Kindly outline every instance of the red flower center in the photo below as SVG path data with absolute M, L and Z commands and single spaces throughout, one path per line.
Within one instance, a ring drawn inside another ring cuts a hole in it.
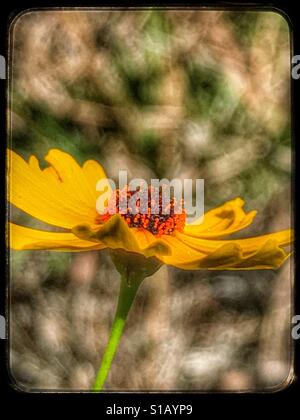
M 158 236 L 165 235 L 170 235 L 175 231 L 173 230 L 183 231 L 186 219 L 186 214 L 182 205 L 180 210 L 180 207 L 176 205 L 176 200 L 172 196 L 166 205 L 163 202 L 162 188 L 158 191 L 152 187 L 148 187 L 148 195 L 147 208 L 141 209 L 141 200 L 139 199 L 135 201 L 133 206 L 129 205 L 130 199 L 136 192 L 129 191 L 127 186 L 122 190 L 117 189 L 113 192 L 107 207 L 107 212 L 103 215 L 97 217 L 97 221 L 102 223 L 108 220 L 114 214 L 120 214 L 124 219 L 129 227 L 136 228 L 142 228 L 148 230 L 154 235 Z M 122 203 L 127 203 L 126 209 Z M 158 199 L 154 200 L 156 196 Z

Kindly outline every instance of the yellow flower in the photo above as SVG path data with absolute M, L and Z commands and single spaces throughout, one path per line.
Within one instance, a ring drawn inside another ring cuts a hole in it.
M 105 172 L 99 163 L 93 160 L 88 160 L 81 167 L 68 153 L 52 148 L 44 159 L 50 165 L 41 170 L 36 156 L 31 156 L 28 162 L 11 150 L 8 151 L 8 202 L 37 219 L 50 225 L 62 228 L 61 232 L 45 230 L 40 230 L 9 223 L 9 239 L 11 248 L 17 250 L 41 250 L 74 251 L 99 250 L 106 248 L 113 250 L 121 250 L 155 260 L 159 263 L 166 264 L 182 269 L 194 270 L 203 269 L 223 270 L 244 269 L 276 269 L 290 256 L 285 249 L 292 241 L 292 234 L 290 229 L 261 236 L 242 239 L 223 239 L 251 225 L 257 211 L 247 213 L 243 210 L 244 202 L 241 198 L 234 199 L 206 213 L 201 223 L 195 223 L 171 229 L 170 233 L 163 233 L 158 235 L 143 227 L 133 227 L 119 213 L 106 219 L 100 219 L 96 209 L 96 202 L 100 192 L 95 191 L 98 180 L 106 178 Z

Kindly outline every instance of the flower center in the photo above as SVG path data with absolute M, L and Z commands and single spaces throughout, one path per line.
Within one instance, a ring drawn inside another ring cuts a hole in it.
M 156 236 L 167 235 L 171 235 L 175 230 L 182 231 L 185 225 L 186 215 L 182 202 L 181 206 L 177 205 L 176 199 L 173 197 L 168 200 L 167 204 L 164 204 L 162 188 L 156 189 L 150 186 L 146 192 L 147 196 L 146 204 L 141 204 L 142 199 L 139 198 L 131 204 L 131 199 L 136 192 L 129 191 L 127 186 L 121 190 L 117 189 L 112 194 L 107 207 L 107 212 L 103 215 L 99 215 L 96 220 L 101 223 L 105 222 L 114 214 L 120 214 L 129 227 L 146 229 Z

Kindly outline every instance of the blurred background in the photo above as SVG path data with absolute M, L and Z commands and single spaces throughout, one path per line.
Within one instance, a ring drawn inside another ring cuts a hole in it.
M 271 12 L 173 11 L 144 10 L 137 11 L 32 11 L 18 17 L 11 29 L 11 148 L 26 158 L 35 153 L 41 161 L 50 148 L 59 148 L 70 153 L 81 163 L 90 158 L 98 160 L 111 178 L 117 178 L 119 169 L 127 170 L 130 177 L 157 178 L 205 178 L 205 208 L 209 209 L 237 196 L 246 199 L 246 210 L 258 209 L 258 217 L 244 234 L 248 236 L 289 228 L 291 224 L 291 204 L 290 36 L 288 24 L 281 15 Z M 292 282 L 290 261 L 277 271 L 233 272 L 187 272 L 164 266 L 153 276 L 145 280 L 130 314 L 125 332 L 106 385 L 109 390 L 224 390 L 274 390 L 286 384 L 292 376 L 290 325 Z M 93 382 L 108 338 L 116 304 L 119 279 L 107 252 L 59 253 L 43 251 L 10 252 L 10 370 L 18 384 L 28 390 L 89 390 Z M 12 217 L 17 223 L 38 226 L 31 218 L 12 208 Z

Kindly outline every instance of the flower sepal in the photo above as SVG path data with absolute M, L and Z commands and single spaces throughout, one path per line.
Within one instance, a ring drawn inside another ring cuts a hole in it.
M 138 281 L 140 282 L 147 277 L 152 275 L 161 267 L 162 263 L 161 261 L 154 257 L 146 257 L 140 254 L 135 253 L 126 251 L 121 249 L 115 250 L 110 250 L 110 255 L 113 262 L 117 270 L 120 274 L 122 278 L 126 278 L 129 288 L 133 282 Z

